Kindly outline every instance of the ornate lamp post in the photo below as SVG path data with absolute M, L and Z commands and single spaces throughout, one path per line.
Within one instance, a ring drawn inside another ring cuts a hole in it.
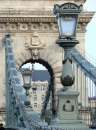
M 58 120 L 53 120 L 52 125 L 58 128 L 59 127 L 60 129 L 60 127 L 64 129 L 72 129 L 79 130 L 81 127 L 83 130 L 87 130 L 89 129 L 78 117 L 78 101 L 77 99 L 79 95 L 79 92 L 77 92 L 71 89 L 71 87 L 74 83 L 75 77 L 72 68 L 71 51 L 72 47 L 73 47 L 80 42 L 76 40 L 76 30 L 79 13 L 82 11 L 82 7 L 81 5 L 79 6 L 75 4 L 71 3 L 64 3 L 66 4 L 58 5 L 54 5 L 54 13 L 56 16 L 58 26 L 59 34 L 59 38 L 56 42 L 56 44 L 57 44 L 64 49 L 64 60 L 62 61 L 63 65 L 63 68 L 61 78 L 61 82 L 63 86 L 63 87 L 57 94 L 59 100 L 58 105 L 58 110 L 57 114 L 58 116 Z
M 31 106 L 30 105 L 30 102 L 29 91 L 31 87 L 31 81 L 32 75 L 32 71 L 28 69 L 25 69 L 22 73 L 24 85 L 23 86 L 26 91 L 25 93 L 26 95 L 26 99 L 24 103 L 26 106 L 27 107 Z
M 28 116 L 29 114 L 29 117 L 32 117 L 33 119 L 33 117 L 37 119 L 38 120 L 40 120 L 39 116 L 37 116 L 37 114 L 32 108 L 30 101 L 29 92 L 30 87 L 31 89 L 31 81 L 33 68 L 32 70 L 26 69 L 22 72 L 22 74 L 24 83 L 23 87 L 25 88 L 26 92 L 25 91 L 26 97 L 26 99 L 24 103 L 25 103 L 26 108 L 25 109 Z M 41 122 L 42 125 L 45 126 L 43 125 L 48 126 L 46 125 L 48 124 L 44 123 Z M 21 120 L 22 122 L 22 119 Z M 32 127 L 32 129 L 33 129 L 33 128 Z
M 59 34 L 59 38 L 56 43 L 60 45 L 59 46 L 63 48 L 64 50 L 64 54 L 63 67 L 61 79 L 61 82 L 64 87 L 64 89 L 68 89 L 68 87 L 73 85 L 74 83 L 74 78 L 75 80 L 74 74 L 72 68 L 71 51 L 72 47 L 73 47 L 80 42 L 76 40 L 76 30 L 78 18 L 79 13 L 82 11 L 82 6 L 77 6 L 76 4 L 70 3 L 66 3 L 59 6 L 60 5 L 54 5 L 54 14 L 56 14 L 56 17 L 58 25 Z

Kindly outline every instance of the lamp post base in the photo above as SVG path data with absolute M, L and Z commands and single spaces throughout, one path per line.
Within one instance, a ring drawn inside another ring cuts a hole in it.
M 83 121 L 79 120 L 59 120 L 59 118 L 56 122 L 52 122 L 51 126 L 55 128 L 60 128 L 72 130 L 90 130 L 90 129 Z
M 54 119 L 52 120 L 50 125 L 57 128 L 69 129 L 80 130 L 89 130 L 89 127 L 81 120 L 80 115 L 78 109 L 78 101 L 77 99 L 79 95 L 79 92 L 74 91 L 71 89 L 61 89 L 58 93 L 57 91 L 58 100 L 59 98 L 58 103 L 57 118 L 58 119 Z

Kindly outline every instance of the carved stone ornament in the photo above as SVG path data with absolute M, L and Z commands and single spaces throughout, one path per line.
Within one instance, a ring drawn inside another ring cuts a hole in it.
M 25 48 L 28 49 L 44 49 L 45 45 L 43 41 L 42 41 L 38 35 L 38 33 L 36 32 L 34 32 L 32 38 L 30 38 L 26 37 L 25 40 Z
M 63 111 L 70 112 L 74 111 L 74 107 L 70 102 L 68 99 L 65 104 L 63 106 Z
M 40 54 L 38 50 L 39 49 L 33 49 L 32 52 L 32 56 L 33 60 L 38 60 L 40 56 Z

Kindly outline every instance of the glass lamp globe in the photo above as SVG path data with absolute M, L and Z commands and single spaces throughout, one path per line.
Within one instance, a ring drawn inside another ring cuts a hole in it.
M 65 3 L 61 5 L 56 4 L 54 5 L 54 9 L 53 9 L 55 16 L 56 14 L 57 25 L 58 23 L 59 37 L 62 38 L 67 38 L 65 37 L 75 38 L 76 36 L 75 37 L 76 33 L 76 29 L 79 15 L 82 10 L 82 5 L 79 6 L 73 3 Z
M 25 86 L 31 85 L 32 72 L 32 71 L 28 69 L 24 69 L 22 73 L 24 85 Z
M 77 17 L 75 15 L 71 15 L 70 13 L 70 15 L 66 14 L 67 15 L 59 15 L 57 18 L 58 28 L 60 37 L 62 38 L 63 37 L 74 37 L 75 35 L 76 27 L 76 23 Z

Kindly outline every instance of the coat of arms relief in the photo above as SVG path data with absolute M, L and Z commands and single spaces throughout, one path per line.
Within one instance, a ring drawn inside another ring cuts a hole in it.
M 37 32 L 34 32 L 32 37 L 30 38 L 26 37 L 25 40 L 25 49 L 29 49 L 32 50 L 32 55 L 33 59 L 38 59 L 40 55 L 39 50 L 41 49 L 45 49 L 45 43 L 42 41 Z
M 67 100 L 65 104 L 63 106 L 63 111 L 70 112 L 74 111 L 74 105 L 71 104 L 70 100 Z

